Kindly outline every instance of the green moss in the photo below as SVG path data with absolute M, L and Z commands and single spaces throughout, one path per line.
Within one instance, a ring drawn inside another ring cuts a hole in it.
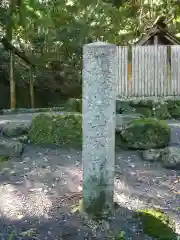
M 4 162 L 8 161 L 10 157 L 8 156 L 0 156 L 0 162 Z
M 156 106 L 155 107 L 154 114 L 156 118 L 161 119 L 167 119 L 171 118 L 171 116 L 168 110 L 168 108 L 166 104 L 160 104 Z
M 50 143 L 51 145 L 52 141 L 52 136 L 51 136 L 53 120 L 52 115 L 43 114 L 39 114 L 39 115 L 35 117 L 32 121 L 32 123 L 28 133 L 28 138 L 29 138 L 31 142 L 39 144 Z
M 31 125 L 28 135 L 28 139 L 32 142 L 38 144 L 54 144 L 58 146 L 67 145 L 65 144 L 73 145 L 77 145 L 77 146 L 81 145 L 82 139 L 82 118 L 80 114 L 74 113 L 67 113 L 62 115 L 54 114 L 49 115 L 45 114 L 41 114 L 34 118 Z
M 177 239 L 177 235 L 175 232 L 175 225 L 173 221 L 171 220 L 167 214 L 160 210 L 152 209 L 143 209 L 138 211 L 136 217 L 137 215 L 140 219 L 141 220 L 144 232 L 146 234 L 157 239 L 158 240 L 175 240 Z
M 136 119 L 127 124 L 125 129 L 121 130 L 119 134 L 120 139 L 119 143 L 123 142 L 122 147 L 126 146 L 126 148 L 137 149 L 145 149 L 160 148 L 164 147 L 168 145 L 170 140 L 170 129 L 168 125 L 163 121 L 152 118 L 139 118 L 141 119 Z
M 172 118 L 176 119 L 180 119 L 180 106 L 176 106 L 173 108 L 169 109 L 170 114 Z
M 69 114 L 65 115 L 61 115 L 55 116 L 53 118 L 53 122 L 51 132 L 52 142 L 59 146 L 69 144 L 73 144 L 78 145 L 82 143 L 82 118 L 80 114 Z

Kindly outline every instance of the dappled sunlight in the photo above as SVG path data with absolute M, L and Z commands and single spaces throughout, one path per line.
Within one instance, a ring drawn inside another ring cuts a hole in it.
M 7 184 L 5 185 L 0 185 L 0 190 L 1 194 L 0 201 L 0 213 L 1 217 L 5 217 L 12 220 L 17 220 L 21 219 L 25 217 L 40 217 L 47 218 L 47 214 L 49 209 L 51 209 L 52 205 L 51 201 L 46 194 L 40 191 L 36 190 L 32 192 L 28 192 L 26 188 L 20 190 L 11 184 Z

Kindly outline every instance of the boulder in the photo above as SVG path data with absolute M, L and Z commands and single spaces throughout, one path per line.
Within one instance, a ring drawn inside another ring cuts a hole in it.
M 176 147 L 177 146 L 173 146 L 171 147 L 167 147 L 162 150 L 164 151 L 161 151 L 161 155 L 160 160 L 162 164 L 163 167 L 166 168 L 176 170 L 180 170 L 180 148 Z
M 163 121 L 152 118 L 139 118 L 141 119 L 137 119 L 133 120 L 127 124 L 126 123 L 126 127 L 122 129 L 119 133 L 119 137 L 120 137 L 122 143 L 122 147 L 124 147 L 128 149 L 132 149 L 143 150 L 152 149 L 163 148 L 169 145 L 170 137 L 170 131 L 171 133 L 169 126 Z
M 2 126 L 2 132 L 4 136 L 11 137 L 17 137 L 25 134 L 28 133 L 29 127 L 30 127 L 30 123 L 22 122 L 24 123 L 11 122 L 9 123 L 7 123 Z
M 21 142 L 13 140 L 8 139 L 0 138 L 0 156 L 18 157 L 19 157 L 23 151 L 23 144 Z
M 68 114 L 67 112 L 63 114 L 40 114 L 33 119 L 32 122 L 30 129 L 28 133 L 28 139 L 31 143 L 38 144 L 50 144 L 55 145 L 60 147 L 64 145 L 73 146 L 81 146 L 82 142 L 82 115 L 79 113 L 74 113 L 69 112 Z

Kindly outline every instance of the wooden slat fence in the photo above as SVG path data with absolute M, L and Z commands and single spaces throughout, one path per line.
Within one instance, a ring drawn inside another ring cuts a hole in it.
M 131 56 L 131 64 L 128 58 L 128 47 L 117 47 L 118 57 L 118 66 L 117 95 L 121 97 L 150 97 L 154 96 L 158 97 L 175 96 L 180 96 L 180 46 L 169 46 L 170 54 L 168 54 L 168 46 L 153 45 L 155 46 L 133 46 Z M 132 71 L 130 71 L 130 66 L 132 66 Z

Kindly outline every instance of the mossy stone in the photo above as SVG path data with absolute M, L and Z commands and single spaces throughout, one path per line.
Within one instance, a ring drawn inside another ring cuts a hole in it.
M 64 113 L 63 115 L 55 114 L 40 114 L 33 119 L 28 135 L 28 139 L 33 143 L 40 144 L 54 144 L 58 146 L 62 146 L 68 144 L 70 145 L 77 146 L 81 145 L 82 141 L 82 119 L 81 114 L 75 113 Z
M 176 119 L 180 119 L 180 106 L 176 106 L 176 107 L 169 109 L 170 114 L 172 118 Z
M 121 144 L 122 142 L 122 147 L 124 147 L 130 149 L 140 149 L 138 150 L 149 149 L 162 148 L 168 145 L 170 140 L 170 129 L 169 127 L 164 121 L 155 119 L 156 118 L 139 118 L 141 119 L 136 119 L 127 124 L 126 127 L 119 132 L 120 141 L 117 143 Z
M 171 116 L 168 110 L 168 109 L 167 105 L 163 103 L 164 104 L 160 104 L 156 106 L 155 105 L 154 113 L 154 117 L 155 117 L 159 119 L 163 119 L 161 120 L 165 119 L 169 119 Z
M 53 120 L 52 122 L 52 115 L 42 114 L 44 113 L 40 114 L 33 119 L 28 133 L 28 137 L 30 140 L 32 142 L 36 144 L 42 144 L 46 143 L 47 144 L 51 144 L 52 142 L 52 136 L 51 136 Z
M 65 115 L 59 115 L 53 116 L 53 122 L 51 132 L 52 142 L 58 146 L 67 145 L 67 144 L 72 145 L 70 144 L 77 145 L 77 146 L 82 144 L 82 118 L 80 114 L 69 114 Z
M 175 232 L 175 223 L 170 218 L 167 214 L 160 210 L 152 209 L 142 209 L 137 212 L 136 216 L 139 217 L 142 223 L 144 233 L 150 236 L 159 240 L 175 240 L 177 239 L 177 235 Z

